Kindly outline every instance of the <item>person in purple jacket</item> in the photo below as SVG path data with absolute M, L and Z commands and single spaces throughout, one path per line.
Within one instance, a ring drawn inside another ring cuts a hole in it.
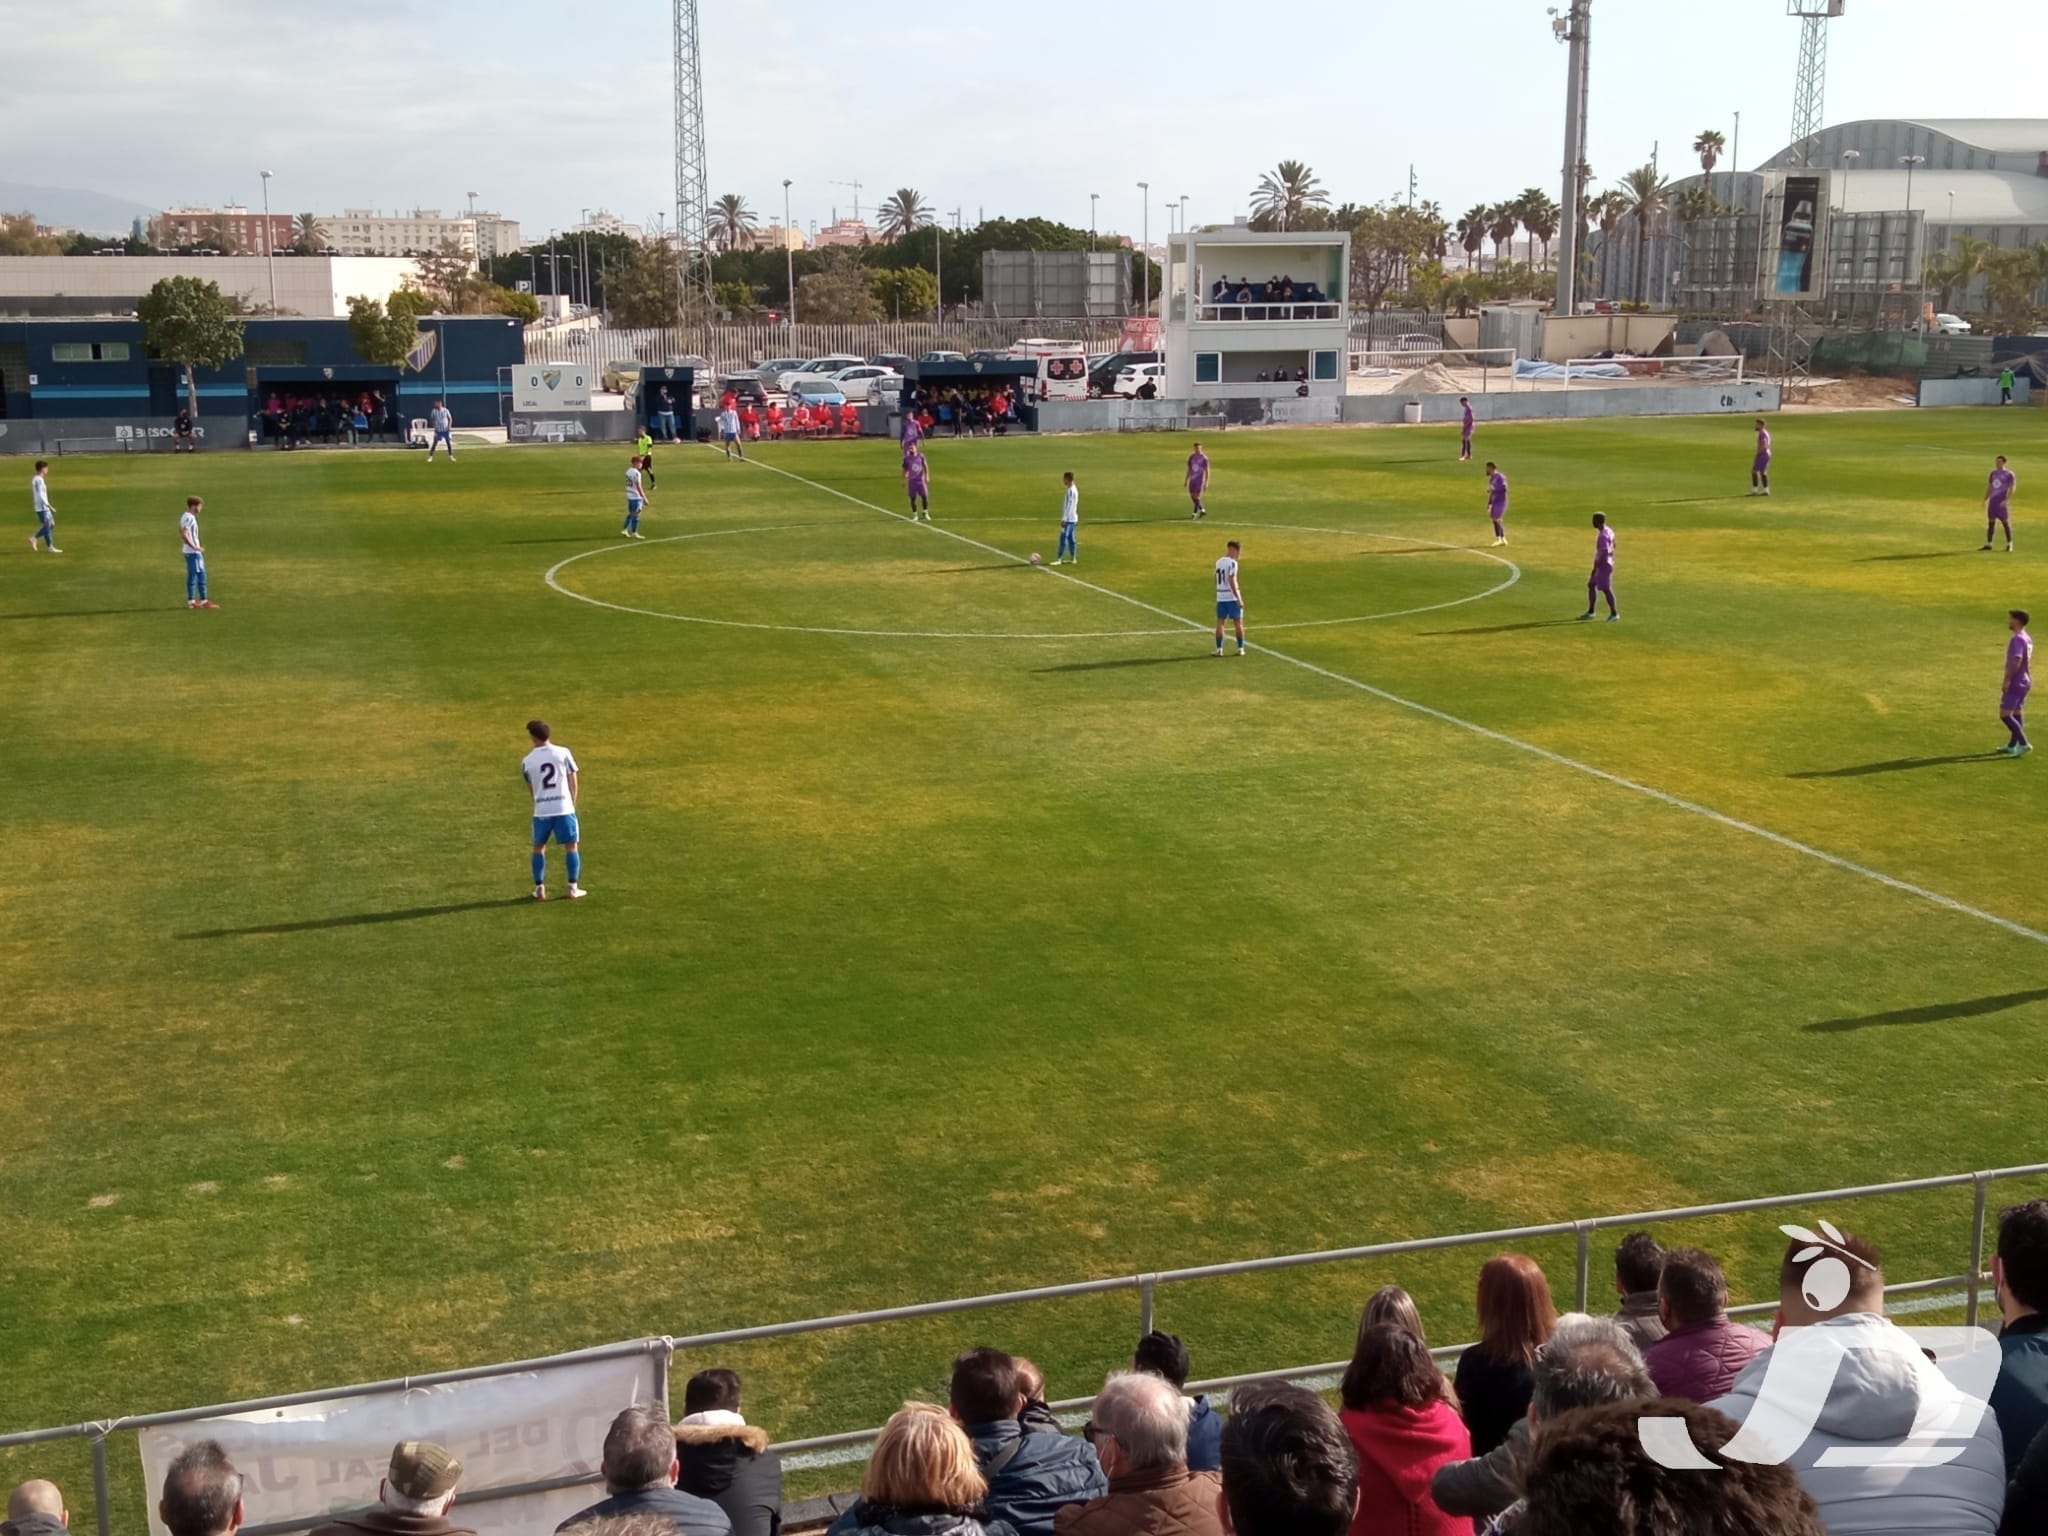
M 1768 1334 L 1728 1318 L 1728 1291 L 1723 1271 L 1711 1256 L 1695 1247 L 1669 1250 L 1659 1282 L 1659 1314 L 1669 1332 L 1643 1352 L 1645 1365 L 1660 1394 L 1705 1403 L 1726 1394 L 1745 1365 L 1772 1342 Z
M 1461 415 L 1461 444 L 1460 463 L 1471 460 L 1475 421 L 1474 413 L 1468 397 L 1460 396 Z
M 923 521 L 930 522 L 929 499 L 929 472 L 928 463 L 918 443 L 912 441 L 904 454 L 903 469 L 911 510 L 911 521 L 919 521 L 921 512 Z
M 1206 516 L 1205 493 L 1210 473 L 1210 462 L 1199 442 L 1195 442 L 1186 464 L 1185 484 L 1192 501 L 1192 519 L 1198 520 Z
M 1488 461 L 1485 465 L 1488 489 L 1488 513 L 1491 520 L 1495 537 L 1493 543 L 1496 548 L 1508 544 L 1504 523 L 1508 507 L 1508 480 L 1493 461 Z
M 1771 435 L 1763 418 L 1757 418 L 1755 422 L 1756 442 L 1752 468 L 1752 485 L 1748 495 L 1770 496 L 1769 471 L 1772 455 L 1772 444 Z
M 1999 525 L 2003 525 L 2005 552 L 2013 552 L 2013 538 L 2010 520 L 2010 499 L 2017 478 L 2007 467 L 2005 455 L 1998 455 L 1988 481 L 1986 501 L 1987 527 L 1982 552 L 1993 549 L 1993 532 Z
M 1592 525 L 1596 531 L 1596 545 L 1593 564 L 1588 583 L 1588 609 L 1580 617 L 1581 621 L 1590 621 L 1595 615 L 1597 595 L 1604 594 L 1609 611 L 1608 622 L 1618 621 L 1618 609 L 1612 583 L 1615 554 L 1615 532 L 1607 523 L 1604 513 L 1592 513 Z
M 2012 757 L 2023 756 L 2031 750 L 2023 725 L 2023 713 L 2031 684 L 2032 641 L 2026 629 L 2031 617 L 2027 611 L 2014 609 L 2009 612 L 2009 629 L 2011 633 L 2006 655 L 2000 704 L 2000 720 L 2009 730 L 2010 742 L 1997 750 Z
M 914 411 L 907 411 L 902 418 L 901 435 L 903 462 L 907 468 L 911 452 L 919 446 L 924 435 L 922 425 Z

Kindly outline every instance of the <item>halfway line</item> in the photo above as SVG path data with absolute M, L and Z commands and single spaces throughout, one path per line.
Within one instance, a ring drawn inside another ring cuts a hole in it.
M 1740 832 L 1952 912 L 1975 919 L 2047 947 L 2048 934 L 2022 924 L 1739 818 L 1408 698 L 1265 645 L 1253 645 L 1253 649 L 1325 679 L 1418 714 Z M 1057 568 L 1041 567 L 1050 575 L 1158 615 L 1207 636 L 1209 627 L 1133 596 L 1090 582 Z M 745 462 L 907 524 L 911 518 L 775 465 L 752 459 Z M 915 525 L 1019 564 L 1028 564 L 1022 557 L 933 523 Z

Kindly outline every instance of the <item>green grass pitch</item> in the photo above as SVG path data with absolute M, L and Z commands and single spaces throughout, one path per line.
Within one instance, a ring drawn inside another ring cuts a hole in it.
M 623 450 L 466 450 L 455 466 L 387 452 L 59 460 L 50 479 L 64 555 L 29 554 L 27 503 L 0 566 L 8 694 L 0 1262 L 10 1429 L 696 1330 L 1215 1260 L 2039 1159 L 2048 943 L 1517 746 L 1538 747 L 2036 931 L 2048 931 L 2048 760 L 1991 758 L 2006 609 L 2048 606 L 2027 412 L 1784 416 L 1772 499 L 1747 499 L 1746 419 L 1481 428 L 1513 484 L 1511 567 L 1490 558 L 1481 479 L 1444 429 L 1217 434 L 1209 521 L 1189 523 L 1176 436 L 933 443 L 934 530 L 903 523 L 890 443 L 763 446 L 758 468 L 666 448 L 643 545 L 620 542 Z M 954 1348 L 996 1340 L 1039 1356 L 1058 1395 L 1086 1392 L 1135 1335 L 1135 1301 L 1117 1297 L 722 1352 L 749 1374 L 751 1412 L 784 1437 L 877 1422 L 906 1393 L 939 1391 Z M 1207 1375 L 1341 1355 L 1362 1296 L 1391 1278 L 1417 1289 L 1434 1340 L 1467 1337 L 1473 1253 L 1165 1290 L 1159 1308 Z M 581 758 L 587 902 L 528 902 L 522 723 L 539 713 Z M 1853 1213 L 1909 1275 L 1961 1268 L 1966 1195 Z M 1209 658 L 1210 563 L 1239 537 L 1254 655 Z M 1765 1294 L 1778 1240 L 1759 1218 L 1687 1233 L 1727 1253 L 1739 1293 Z M 1579 624 L 1596 508 L 1618 527 L 1621 624 Z M 201 492 L 217 614 L 185 611 L 175 526 L 187 490 Z M 1979 554 L 1983 477 L 2000 450 L 2019 470 L 2018 554 Z M 1053 551 L 1061 469 L 1082 485 L 1081 583 L 1016 561 Z M 1570 1246 L 1535 1247 L 1568 1299 Z

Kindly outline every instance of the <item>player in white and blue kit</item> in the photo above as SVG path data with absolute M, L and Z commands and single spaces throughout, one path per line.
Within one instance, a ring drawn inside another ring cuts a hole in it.
M 39 543 L 53 553 L 62 553 L 54 544 L 54 508 L 49 499 L 46 476 L 48 465 L 46 460 L 36 460 L 31 482 L 32 509 L 37 518 L 37 532 L 30 537 L 31 552 L 38 550 Z
M 626 517 L 621 532 L 623 537 L 640 540 L 639 524 L 641 513 L 649 498 L 643 485 L 643 459 L 635 455 L 629 462 L 629 467 L 626 473 Z
M 179 521 L 181 547 L 187 571 L 188 609 L 215 609 L 219 606 L 210 600 L 203 548 L 198 531 L 197 515 L 203 507 L 202 498 L 188 495 L 186 509 Z
M 718 411 L 717 424 L 723 450 L 727 460 L 737 457 L 743 461 L 745 456 L 740 433 L 740 419 L 736 409 L 729 405 Z
M 429 423 L 431 434 L 428 462 L 432 462 L 437 449 L 444 444 L 447 448 L 449 461 L 453 462 L 456 456 L 452 440 L 452 416 L 443 401 L 437 400 L 429 414 Z
M 1216 595 L 1215 656 L 1224 656 L 1225 621 L 1234 621 L 1238 657 L 1246 654 L 1242 596 L 1239 581 L 1240 542 L 1231 539 L 1226 546 L 1226 554 L 1217 560 L 1214 568 Z
M 1059 531 L 1059 540 L 1056 557 L 1052 564 L 1078 564 L 1077 535 L 1079 495 L 1073 472 L 1063 473 L 1063 493 Z
M 572 753 L 551 743 L 551 727 L 544 721 L 535 719 L 526 726 L 534 746 L 522 761 L 522 772 L 532 794 L 532 852 L 533 900 L 546 900 L 545 849 L 550 837 L 563 848 L 566 858 L 569 899 L 579 899 L 587 893 L 578 885 L 581 865 L 577 811 L 578 767 Z

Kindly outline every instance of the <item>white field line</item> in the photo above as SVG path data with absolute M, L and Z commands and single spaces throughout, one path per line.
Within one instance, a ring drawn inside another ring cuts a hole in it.
M 1298 657 L 1261 645 L 1250 648 L 1327 680 L 1436 721 L 1752 837 L 1948 911 L 1983 922 L 2031 942 L 2048 946 L 2048 934 L 1920 885 L 1890 875 L 1761 826 L 1413 700 Z M 1209 627 L 1140 599 L 1074 576 L 1064 568 L 1043 567 L 1050 574 L 1174 622 L 1187 629 L 1209 635 Z M 866 509 L 907 523 L 911 519 L 780 467 L 750 459 L 751 464 Z M 1021 557 L 936 524 L 915 525 L 1008 560 L 1021 562 Z

